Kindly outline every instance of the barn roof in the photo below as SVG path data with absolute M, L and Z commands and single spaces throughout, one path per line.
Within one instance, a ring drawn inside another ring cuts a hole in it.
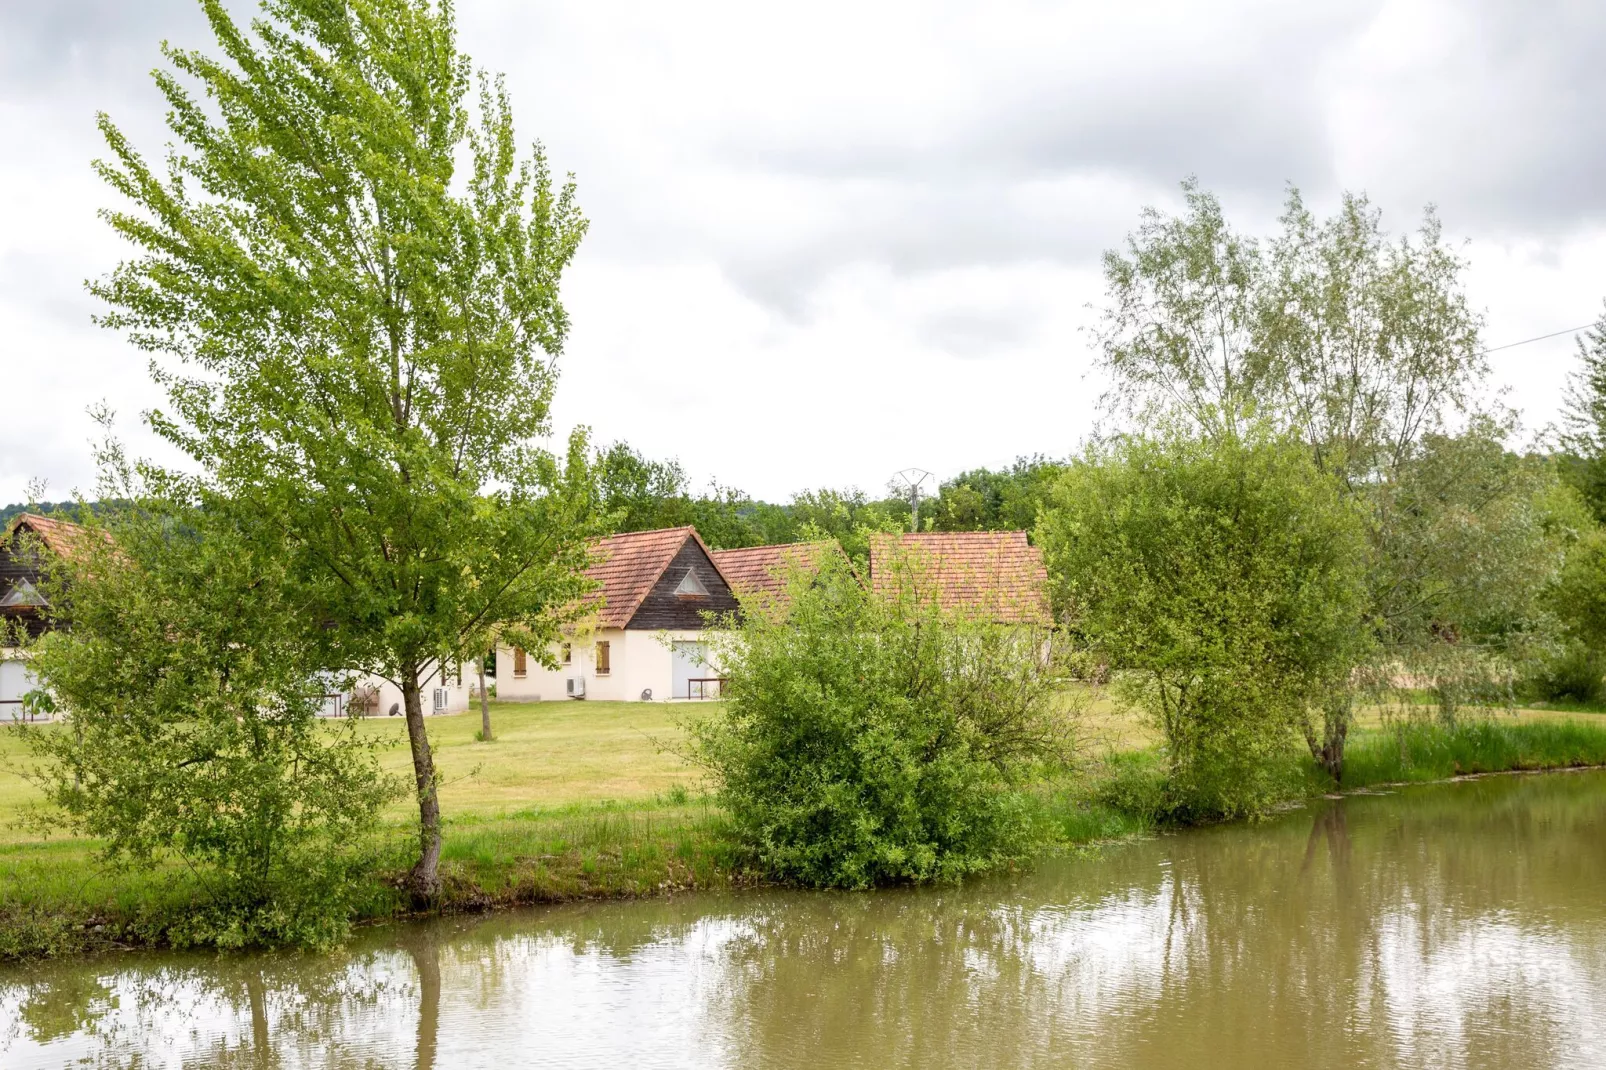
M 78 524 L 52 517 L 29 513 L 22 513 L 13 518 L 7 528 L 6 538 L 8 542 L 21 530 L 25 529 L 37 537 L 54 554 L 64 557 L 72 557 L 89 533 L 88 529 Z M 102 533 L 105 540 L 111 541 L 110 533 Z
M 645 599 L 689 538 L 695 540 L 712 559 L 712 554 L 691 526 L 619 534 L 594 540 L 590 546 L 592 561 L 585 574 L 601 585 L 598 625 L 607 628 L 624 628 L 634 616 Z
M 978 614 L 997 623 L 1050 623 L 1047 575 L 1040 549 L 1029 544 L 1024 531 L 926 532 L 871 537 L 870 566 L 872 589 L 884 593 L 899 591 L 904 583 L 913 582 L 921 598 L 934 597 L 941 608 Z M 906 554 L 910 569 L 898 568 L 900 554 Z
M 716 566 L 735 592 L 742 597 L 750 597 L 756 594 L 779 597 L 785 594 L 787 569 L 793 562 L 809 567 L 816 566 L 821 554 L 838 551 L 835 541 L 825 540 L 805 543 L 779 544 L 713 551 L 712 556 Z

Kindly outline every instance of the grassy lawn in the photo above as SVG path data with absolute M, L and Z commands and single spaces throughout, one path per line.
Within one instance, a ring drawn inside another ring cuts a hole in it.
M 494 742 L 478 743 L 479 711 L 429 718 L 447 824 L 443 868 L 450 906 L 469 909 L 507 902 L 536 902 L 592 896 L 642 895 L 673 888 L 721 886 L 732 881 L 720 812 L 697 794 L 697 772 L 669 750 L 682 737 L 677 721 L 695 705 L 589 702 L 492 704 Z M 57 834 L 46 837 L 16 819 L 40 797 L 22 775 L 30 756 L 18 732 L 0 728 L 0 814 L 10 815 L 0 827 L 0 958 L 77 950 L 117 940 L 144 942 L 141 926 L 195 898 L 196 888 L 177 864 L 142 873 L 107 874 L 93 860 L 94 841 Z M 415 805 L 409 797 L 393 806 L 388 828 L 382 830 L 382 876 L 403 872 L 413 857 Z M 360 729 L 385 741 L 381 762 L 392 773 L 411 774 L 405 727 L 400 718 L 371 718 Z M 380 880 L 365 915 L 379 918 L 399 910 L 399 897 Z M 95 924 L 108 923 L 106 941 L 95 938 Z
M 490 816 L 536 807 L 546 808 L 604 801 L 632 802 L 651 799 L 678 786 L 695 788 L 698 772 L 670 750 L 682 739 L 677 719 L 700 708 L 691 704 L 603 702 L 492 703 L 493 743 L 477 742 L 481 719 L 477 705 L 468 713 L 428 718 L 428 727 L 442 781 L 442 805 L 445 813 Z M 368 718 L 362 728 L 389 743 L 382 760 L 387 769 L 410 776 L 411 767 L 403 718 Z
M 479 743 L 480 717 L 477 705 L 469 713 L 429 717 L 428 727 L 442 781 L 442 806 L 448 817 L 492 818 L 530 809 L 569 808 L 605 802 L 644 803 L 682 787 L 696 791 L 698 772 L 669 750 L 681 740 L 678 718 L 699 709 L 693 705 L 583 701 L 557 703 L 492 703 L 493 743 Z M 27 749 L 14 729 L 0 729 L 0 814 L 8 815 L 0 829 L 0 844 L 36 841 L 39 835 L 20 826 L 11 818 L 40 797 L 20 773 L 28 764 Z M 381 763 L 389 771 L 410 777 L 411 767 L 404 722 L 399 718 L 370 718 L 361 723 L 362 730 L 384 741 Z M 400 822 L 415 813 L 410 798 L 397 804 L 392 815 Z
M 477 706 L 465 713 L 427 719 L 440 774 L 443 811 L 453 821 L 488 821 L 540 811 L 587 812 L 609 802 L 635 808 L 663 804 L 682 787 L 695 796 L 701 785 L 700 772 L 675 753 L 682 739 L 680 719 L 708 709 L 704 704 L 590 702 L 492 703 L 494 741 L 488 745 L 475 740 L 481 722 Z M 1085 755 L 1147 747 L 1157 742 L 1150 726 L 1101 697 L 1081 714 L 1080 747 Z M 14 730 L 0 728 L 0 816 L 0 844 L 37 841 L 38 834 L 19 827 L 13 817 L 39 797 L 19 773 L 27 762 L 27 752 Z M 362 730 L 386 741 L 381 760 L 387 770 L 406 777 L 411 771 L 403 719 L 376 717 L 361 722 Z M 1525 708 L 1515 714 L 1519 722 L 1569 720 L 1606 722 L 1599 710 Z M 410 798 L 395 805 L 391 817 L 403 824 L 415 813 Z M 1357 727 L 1375 729 L 1381 722 L 1379 710 L 1361 710 Z

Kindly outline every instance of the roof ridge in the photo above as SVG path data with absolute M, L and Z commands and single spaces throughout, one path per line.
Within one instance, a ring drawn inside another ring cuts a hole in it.
M 15 515 L 7 524 L 4 538 L 10 540 L 24 523 L 36 528 L 35 534 L 56 554 L 64 553 L 62 547 L 53 544 L 56 539 L 86 537 L 91 530 L 84 525 L 73 521 L 37 513 L 26 512 Z M 109 533 L 104 533 L 106 538 L 110 539 Z

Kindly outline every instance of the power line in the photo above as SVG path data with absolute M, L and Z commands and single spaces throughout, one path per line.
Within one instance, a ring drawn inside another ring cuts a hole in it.
M 1595 327 L 1596 323 L 1590 323 L 1577 327 L 1563 330 L 1479 351 L 1478 355 L 1483 355 L 1528 344 L 1533 342 L 1575 333 Z

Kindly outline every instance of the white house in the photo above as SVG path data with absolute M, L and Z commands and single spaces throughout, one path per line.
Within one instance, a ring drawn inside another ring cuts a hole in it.
M 74 544 L 85 536 L 85 530 L 78 525 L 54 518 L 24 513 L 12 519 L 0 541 L 0 720 L 21 717 L 23 696 L 37 687 L 20 649 L 6 645 L 13 634 L 19 632 L 35 638 L 48 626 L 47 615 L 48 605 L 39 590 L 44 563 L 40 551 L 66 556 L 74 553 Z
M 462 712 L 470 707 L 470 686 L 474 681 L 474 666 L 454 667 L 443 677 L 438 666 L 423 685 L 422 708 L 425 715 Z M 350 693 L 340 694 L 333 691 L 325 697 L 324 714 L 330 716 L 346 714 L 352 702 L 367 698 L 371 701 L 361 712 L 366 716 L 387 716 L 393 708 L 401 716 L 403 699 L 400 687 L 378 677 L 370 676 L 359 680 Z
M 728 614 L 737 608 L 736 598 L 710 551 L 690 526 L 616 535 L 595 541 L 587 574 L 600 584 L 598 612 L 550 652 L 558 667 L 549 670 L 524 650 L 499 645 L 493 662 L 498 700 L 551 701 L 573 698 L 624 701 L 715 698 L 718 694 L 718 671 L 707 663 L 706 614 Z

